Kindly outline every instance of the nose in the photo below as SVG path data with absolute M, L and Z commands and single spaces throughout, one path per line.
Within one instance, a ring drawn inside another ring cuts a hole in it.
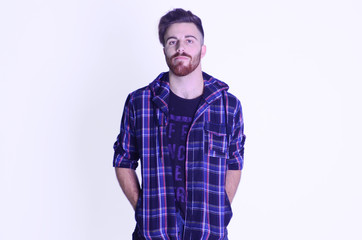
M 178 53 L 183 53 L 184 51 L 184 47 L 181 41 L 178 41 L 176 48 L 177 46 L 177 49 L 176 49 Z

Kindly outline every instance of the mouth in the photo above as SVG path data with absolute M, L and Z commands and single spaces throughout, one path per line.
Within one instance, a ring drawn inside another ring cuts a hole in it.
M 173 60 L 178 61 L 189 60 L 190 58 L 186 56 L 175 56 L 177 57 L 173 57 Z
M 185 53 L 178 53 L 176 54 L 173 56 L 172 55 L 172 60 L 176 61 L 180 61 L 192 59 L 190 58 L 192 57 Z

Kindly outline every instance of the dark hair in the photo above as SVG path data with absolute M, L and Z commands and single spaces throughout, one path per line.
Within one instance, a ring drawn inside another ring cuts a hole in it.
M 159 36 L 159 40 L 164 47 L 165 43 L 164 36 L 169 26 L 170 26 L 175 23 L 194 23 L 202 35 L 202 38 L 204 38 L 204 33 L 201 20 L 198 16 L 194 15 L 191 11 L 184 11 L 186 10 L 180 8 L 176 8 L 169 12 L 161 18 L 158 26 Z

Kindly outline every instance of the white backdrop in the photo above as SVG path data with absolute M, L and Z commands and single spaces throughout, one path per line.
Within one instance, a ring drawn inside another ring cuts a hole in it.
M 0 239 L 70 240 L 129 239 L 135 223 L 131 207 L 118 186 L 112 165 L 113 145 L 117 135 L 124 102 L 128 93 L 149 83 L 161 72 L 167 69 L 157 35 L 157 25 L 160 17 L 175 6 L 190 9 L 203 20 L 208 51 L 203 61 L 203 70 L 228 83 L 232 91 L 243 103 L 246 136 L 245 165 L 241 183 L 233 204 L 234 216 L 229 227 L 229 238 L 250 240 L 273 239 L 277 240 L 362 239 L 362 188 L 360 143 L 361 129 L 361 80 L 362 52 L 361 43 L 362 3 L 357 0 L 334 1 L 320 0 L 288 1 L 284 0 L 230 1 L 183 1 L 65 0 L 61 1 L 37 0 L 6 0 L 0 2 L 0 102 L 1 106 L 0 159 Z

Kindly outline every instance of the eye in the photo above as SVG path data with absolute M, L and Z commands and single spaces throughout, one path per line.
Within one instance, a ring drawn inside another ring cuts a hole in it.
M 174 40 L 170 40 L 168 43 L 168 45 L 173 45 L 177 42 Z
M 188 39 L 185 41 L 189 44 L 192 44 L 193 42 L 193 40 L 192 39 Z

